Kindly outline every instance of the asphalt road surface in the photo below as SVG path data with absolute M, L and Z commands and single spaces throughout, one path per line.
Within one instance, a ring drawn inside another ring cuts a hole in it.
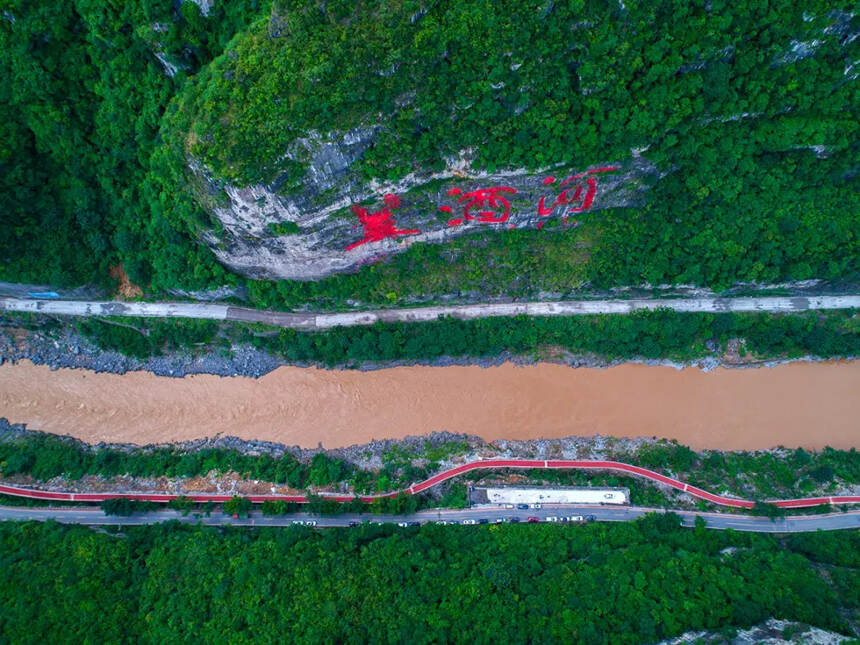
M 681 312 L 794 312 L 814 310 L 860 308 L 860 295 L 835 296 L 692 298 L 605 300 L 580 300 L 545 302 L 521 302 L 419 307 L 320 314 L 265 311 L 210 303 L 87 301 L 0 298 L 0 310 L 34 313 L 83 316 L 126 316 L 191 318 L 253 322 L 308 331 L 328 329 L 339 326 L 371 325 L 377 322 L 416 322 L 437 320 L 440 315 L 468 319 L 518 315 L 543 316 L 605 314 L 628 314 L 640 310 L 669 309 Z
M 663 513 L 663 510 L 638 507 L 611 508 L 590 506 L 546 505 L 540 509 L 507 509 L 494 505 L 467 509 L 426 510 L 410 515 L 395 516 L 346 514 L 328 517 L 299 513 L 282 516 L 263 516 L 260 511 L 254 511 L 246 518 L 236 518 L 220 512 L 214 512 L 208 517 L 197 512 L 183 516 L 181 512 L 167 509 L 127 516 L 106 516 L 101 509 L 82 507 L 50 508 L 0 507 L 0 521 L 55 521 L 66 524 L 80 524 L 94 526 L 126 526 L 152 524 L 171 520 L 189 524 L 201 524 L 209 526 L 282 527 L 313 521 L 316 528 L 347 527 L 352 523 L 439 523 L 463 524 L 465 520 L 475 520 L 475 526 L 480 526 L 483 519 L 487 525 L 517 517 L 522 524 L 530 517 L 537 517 L 543 523 L 550 517 L 585 516 L 593 515 L 596 521 L 634 521 L 649 512 Z M 772 520 L 766 518 L 731 514 L 672 511 L 681 517 L 683 526 L 693 526 L 697 516 L 702 517 L 709 528 L 752 532 L 787 533 L 860 528 L 860 511 L 815 515 L 795 516 Z

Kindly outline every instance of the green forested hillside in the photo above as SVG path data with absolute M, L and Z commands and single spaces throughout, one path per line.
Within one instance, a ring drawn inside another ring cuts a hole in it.
M 601 210 L 573 231 L 476 235 L 459 241 L 454 254 L 439 246 L 415 247 L 388 266 L 328 279 L 317 286 L 257 284 L 251 293 L 274 305 L 302 296 L 373 301 L 463 291 L 515 295 L 545 288 L 567 291 L 587 281 L 599 285 L 687 282 L 720 287 L 736 281 L 856 277 L 860 220 L 857 69 L 860 23 L 854 2 L 674 1 L 620 3 L 608 0 L 461 2 L 382 0 L 216 2 L 205 19 L 193 2 L 84 0 L 62 3 L 3 0 L 0 31 L 0 278 L 66 284 L 105 280 L 107 265 L 122 261 L 134 281 L 156 289 L 236 283 L 197 239 L 212 223 L 189 185 L 187 153 L 205 161 L 218 177 L 241 184 L 272 179 L 285 169 L 298 182 L 302 168 L 282 155 L 300 136 L 366 126 L 379 128 L 374 143 L 354 168 L 366 179 L 397 179 L 416 169 L 432 169 L 463 148 L 474 149 L 476 171 L 627 161 L 636 149 L 662 173 L 636 208 Z M 179 69 L 168 79 L 156 53 Z
M 278 2 L 274 14 L 282 28 L 280 37 L 271 37 L 272 17 L 255 25 L 184 90 L 176 127 L 188 133 L 183 145 L 225 177 L 245 182 L 273 179 L 284 151 L 300 134 L 379 124 L 382 130 L 360 164 L 367 177 L 399 178 L 417 167 L 437 168 L 463 148 L 474 148 L 481 168 L 536 168 L 566 162 L 581 166 L 630 157 L 636 148 L 668 175 L 654 185 L 641 208 L 608 210 L 592 215 L 586 227 L 593 253 L 587 277 L 603 284 L 682 281 L 720 286 L 736 281 L 843 276 L 856 268 L 860 222 L 858 125 L 860 100 L 856 78 L 845 71 L 858 54 L 858 18 L 829 2 L 798 3 L 629 2 L 579 1 L 569 2 L 351 2 L 317 4 Z
M 186 1 L 175 10 L 171 1 L 78 0 L 58 3 L 40 0 L 3 0 L 0 4 L 0 170 L 0 279 L 45 282 L 60 286 L 107 281 L 107 267 L 122 260 L 135 280 L 147 284 L 157 273 L 177 285 L 224 280 L 224 275 L 205 249 L 195 244 L 189 232 L 172 225 L 147 183 L 151 156 L 159 144 L 159 131 L 165 106 L 187 77 L 221 51 L 233 32 L 255 15 L 256 0 L 217 4 L 208 18 L 202 19 L 196 5 Z M 168 78 L 154 53 L 161 52 L 181 69 L 174 79 Z
M 754 624 L 775 615 L 851 634 L 849 622 L 857 618 L 856 571 L 859 548 L 857 531 L 804 536 L 784 542 L 772 537 L 676 528 L 670 516 L 622 525 L 449 527 L 429 526 L 407 531 L 389 526 L 315 532 L 303 529 L 243 531 L 164 526 L 125 529 L 117 536 L 55 525 L 7 523 L 0 524 L 0 562 L 4 574 L 0 586 L 0 640 L 18 643 L 142 642 L 149 643 L 295 642 L 382 643 L 468 642 L 473 643 L 647 643 L 692 629 L 717 629 Z

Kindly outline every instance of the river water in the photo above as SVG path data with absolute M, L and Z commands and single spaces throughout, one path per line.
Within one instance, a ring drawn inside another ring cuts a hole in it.
M 844 449 L 860 445 L 860 361 L 798 362 L 772 368 L 700 370 L 626 364 L 606 369 L 572 368 L 548 363 L 523 367 L 507 364 L 495 367 L 401 367 L 368 372 L 282 367 L 258 379 L 194 374 L 178 380 L 142 372 L 118 375 L 34 365 L 26 362 L 0 365 L 0 414 L 14 423 L 26 422 L 33 429 L 74 436 L 88 442 L 125 442 L 141 444 L 188 440 L 219 435 L 280 442 L 290 445 L 331 448 L 444 430 L 478 435 L 487 440 L 548 438 L 599 434 L 626 437 L 651 436 L 673 438 L 696 449 L 765 449 L 779 445 L 820 449 L 827 445 Z

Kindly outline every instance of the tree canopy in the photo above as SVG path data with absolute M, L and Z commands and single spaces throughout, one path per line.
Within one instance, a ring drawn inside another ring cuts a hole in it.
M 748 626 L 773 616 L 849 633 L 857 617 L 856 570 L 858 564 L 855 532 L 797 536 L 786 543 L 775 537 L 678 528 L 677 517 L 653 516 L 633 524 L 592 524 L 584 526 L 517 525 L 399 529 L 390 525 L 316 531 L 300 528 L 250 531 L 167 525 L 125 528 L 117 535 L 54 524 L 0 523 L 0 561 L 4 573 L 0 588 L 0 638 L 17 643 L 79 642 L 234 642 L 387 642 L 634 643 L 651 642 L 689 630 L 716 630 Z
M 858 19 L 851 2 L 669 1 L 620 3 L 601 0 L 428 3 L 415 0 L 345 0 L 317 4 L 291 0 L 214 3 L 205 17 L 194 2 L 79 0 L 62 4 L 8 0 L 0 24 L 0 209 L 0 279 L 58 284 L 107 283 L 108 267 L 121 262 L 132 280 L 155 292 L 247 283 L 251 300 L 280 305 L 308 302 L 390 302 L 462 292 L 509 296 L 631 284 L 690 283 L 720 288 L 735 282 L 856 278 L 860 215 L 858 161 Z M 312 284 L 248 281 L 221 267 L 202 241 L 206 231 L 219 231 L 209 212 L 213 197 L 200 189 L 187 166 L 196 157 L 219 178 L 241 185 L 271 180 L 283 170 L 300 183 L 303 161 L 284 157 L 299 138 L 358 128 L 374 129 L 374 142 L 352 169 L 363 181 L 401 178 L 413 171 L 438 169 L 464 149 L 473 150 L 475 171 L 624 162 L 639 154 L 657 167 L 658 174 L 643 178 L 640 204 L 588 213 L 579 229 L 475 235 L 442 245 L 418 245 L 388 263 Z

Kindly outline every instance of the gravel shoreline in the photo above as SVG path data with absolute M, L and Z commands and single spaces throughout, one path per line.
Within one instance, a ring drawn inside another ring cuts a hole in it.
M 139 456 L 158 450 L 172 450 L 184 455 L 210 449 L 233 450 L 248 456 L 270 456 L 277 459 L 288 453 L 306 464 L 318 453 L 348 462 L 361 469 L 374 471 L 384 467 L 387 456 L 393 452 L 408 455 L 412 463 L 425 465 L 430 462 L 426 457 L 427 451 L 447 447 L 447 456 L 435 460 L 441 470 L 461 463 L 486 458 L 609 459 L 633 455 L 641 446 L 661 443 L 655 438 L 627 438 L 605 437 L 598 435 L 586 437 L 578 436 L 550 439 L 486 441 L 478 436 L 446 432 L 434 432 L 423 435 L 412 435 L 399 439 L 386 439 L 334 449 L 315 448 L 310 449 L 273 442 L 241 439 L 233 436 L 218 436 L 190 441 L 141 445 L 125 443 L 106 443 L 89 444 L 71 436 L 46 433 L 22 423 L 12 423 L 0 416 L 0 444 L 44 437 L 60 440 L 70 446 L 89 451 L 111 450 Z M 109 480 L 96 476 L 87 476 L 83 482 L 70 481 L 62 476 L 41 484 L 51 489 L 89 491 L 94 484 L 99 486 Z M 144 478 L 132 478 L 122 482 L 147 489 L 159 486 L 164 487 L 165 482 Z M 29 485 L 33 483 L 29 476 L 15 476 L 9 482 Z M 242 480 L 227 478 L 234 485 Z M 171 485 L 184 481 L 177 478 Z
M 11 423 L 4 417 L 0 417 L 0 444 L 19 440 L 48 436 L 87 450 L 113 450 L 132 454 L 164 449 L 174 450 L 184 454 L 210 449 L 234 450 L 248 456 L 268 455 L 277 458 L 289 453 L 301 460 L 309 460 L 320 452 L 334 458 L 343 459 L 363 468 L 379 468 L 382 464 L 382 456 L 394 449 L 399 449 L 411 454 L 420 454 L 424 451 L 453 443 L 462 444 L 465 449 L 452 454 L 445 462 L 453 463 L 481 458 L 604 459 L 628 457 L 645 445 L 666 443 L 666 440 L 645 437 L 627 438 L 598 435 L 543 439 L 487 441 L 475 435 L 437 431 L 422 435 L 411 435 L 398 439 L 383 439 L 341 448 L 307 448 L 275 442 L 242 439 L 234 436 L 217 436 L 181 442 L 170 442 L 141 445 L 128 443 L 101 442 L 90 444 L 68 435 L 57 435 L 30 428 L 26 423 Z
M 47 436 L 87 450 L 111 450 L 134 454 L 141 454 L 163 449 L 172 450 L 185 454 L 210 449 L 233 450 L 248 456 L 268 455 L 278 459 L 288 453 L 301 460 L 308 461 L 316 454 L 323 453 L 334 458 L 344 459 L 361 467 L 379 467 L 382 463 L 382 456 L 395 448 L 416 452 L 454 442 L 464 442 L 469 449 L 463 454 L 476 454 L 485 449 L 495 450 L 492 445 L 477 436 L 444 432 L 435 432 L 425 435 L 414 435 L 398 439 L 375 440 L 369 443 L 334 449 L 315 448 L 311 449 L 274 442 L 241 439 L 233 436 L 218 436 L 182 442 L 171 442 L 142 445 L 127 443 L 114 443 L 102 442 L 90 444 L 68 435 L 56 435 L 31 428 L 25 423 L 11 423 L 4 417 L 0 417 L 0 444 L 19 440 Z M 518 444 L 547 443 L 542 440 L 534 442 L 514 442 Z M 577 441 L 581 438 L 570 438 Z
M 282 366 L 313 367 L 324 369 L 354 369 L 360 371 L 370 371 L 405 366 L 427 366 L 434 367 L 467 366 L 491 367 L 508 363 L 525 366 L 541 363 L 554 363 L 576 368 L 581 367 L 602 369 L 626 363 L 634 363 L 652 366 L 669 366 L 678 369 L 696 367 L 706 372 L 721 367 L 737 369 L 772 367 L 791 362 L 818 362 L 828 360 L 813 356 L 785 359 L 737 363 L 726 361 L 715 355 L 684 362 L 661 359 L 634 359 L 608 360 L 599 356 L 564 354 L 560 356 L 518 355 L 505 352 L 494 357 L 441 357 L 431 360 L 368 361 L 355 365 L 337 365 L 333 367 L 311 362 L 292 362 L 248 345 L 235 345 L 229 350 L 209 350 L 194 354 L 186 352 L 168 352 L 162 355 L 139 359 L 109 350 L 103 350 L 69 327 L 58 330 L 27 332 L 26 337 L 16 339 L 13 335 L 0 333 L 0 364 L 28 360 L 37 365 L 47 365 L 52 369 L 69 368 L 116 374 L 138 371 L 150 372 L 158 376 L 181 378 L 193 374 L 208 374 L 226 377 L 244 377 L 259 378 Z

